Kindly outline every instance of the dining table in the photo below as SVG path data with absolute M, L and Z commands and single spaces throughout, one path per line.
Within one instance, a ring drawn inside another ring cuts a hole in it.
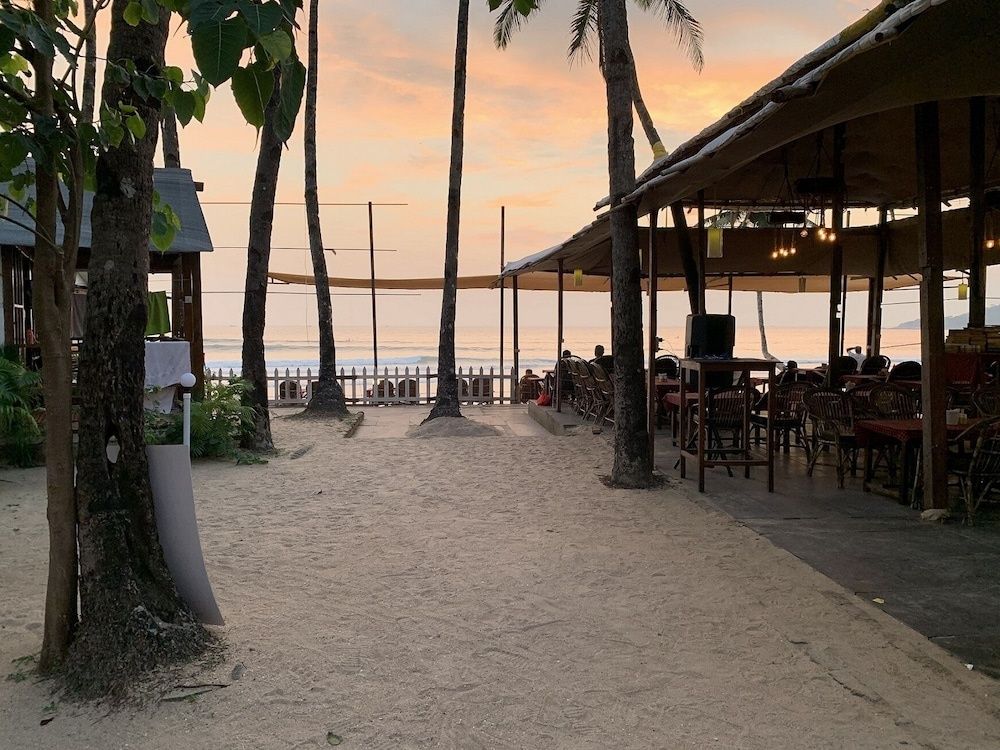
M 870 484 L 872 477 L 872 461 L 875 450 L 886 446 L 897 445 L 900 450 L 900 464 L 898 484 L 898 498 L 900 503 L 910 502 L 913 506 L 917 504 L 915 492 L 918 483 L 916 473 L 922 450 L 923 420 L 918 418 L 879 418 L 859 420 L 854 423 L 854 432 L 858 447 L 865 449 L 863 487 L 866 492 L 871 491 Z M 972 418 L 961 424 L 947 424 L 946 429 L 949 441 L 983 421 L 978 418 Z

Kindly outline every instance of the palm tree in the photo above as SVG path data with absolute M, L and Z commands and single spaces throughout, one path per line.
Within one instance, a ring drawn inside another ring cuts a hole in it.
M 435 405 L 425 421 L 445 416 L 461 417 L 455 361 L 455 334 L 461 193 L 464 143 L 464 127 L 467 69 L 469 22 L 469 0 L 459 0 L 451 145 L 444 273 L 438 359 L 438 387 Z
M 336 378 L 336 362 L 332 307 L 321 230 L 317 181 L 316 110 L 318 90 L 318 0 L 310 0 L 308 31 L 307 76 L 304 122 L 305 190 L 306 216 L 317 298 L 319 335 L 319 377 L 311 393 L 306 414 L 328 414 L 340 418 L 348 415 L 343 389 Z
M 702 35 L 700 24 L 679 0 L 632 0 L 639 8 L 657 14 L 685 51 L 695 69 L 699 71 L 703 68 Z M 571 25 L 571 39 L 568 51 L 570 59 L 593 58 L 593 40 L 595 36 L 600 40 L 600 18 L 601 8 L 599 0 L 579 0 Z M 671 215 L 678 231 L 679 249 L 686 281 L 691 313 L 702 312 L 703 297 L 698 290 L 700 282 L 698 263 L 682 204 L 678 202 L 671 206 Z M 506 48 L 514 32 L 520 28 L 525 20 L 539 10 L 542 0 L 530 0 L 527 9 L 523 8 L 524 0 L 488 0 L 491 10 L 500 10 L 494 29 L 494 41 L 499 48 Z M 668 153 L 656 129 L 641 92 L 633 53 L 629 44 L 627 51 L 632 104 L 642 125 L 655 160 L 665 157 Z M 598 60 L 603 70 L 603 47 L 599 46 Z
M 701 26 L 680 0 L 632 0 L 638 7 L 659 16 L 669 31 L 673 32 L 679 45 L 684 49 L 696 70 L 700 71 L 704 64 Z M 579 0 L 571 24 L 571 39 L 567 53 L 571 60 L 593 59 L 594 38 L 599 36 L 600 0 Z M 525 20 L 539 10 L 543 0 L 530 0 L 526 13 L 522 8 L 525 0 L 489 0 L 491 10 L 500 10 L 494 28 L 494 40 L 498 48 L 505 49 L 516 31 L 520 28 Z M 667 153 L 643 98 L 632 51 L 630 46 L 628 52 L 631 68 L 630 75 L 633 104 L 655 158 L 663 158 Z M 599 48 L 598 60 L 601 64 L 603 50 Z

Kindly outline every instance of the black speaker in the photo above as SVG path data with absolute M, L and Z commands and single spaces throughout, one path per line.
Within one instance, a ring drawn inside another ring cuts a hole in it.
M 686 340 L 685 353 L 687 358 L 698 359 L 708 358 L 719 359 L 732 359 L 735 342 L 735 319 L 732 315 L 710 314 L 693 314 L 686 317 Z M 709 373 L 706 379 L 706 387 L 711 388 L 727 387 L 733 385 L 733 377 L 730 372 Z M 697 373 L 690 373 L 689 384 L 692 389 L 698 386 Z

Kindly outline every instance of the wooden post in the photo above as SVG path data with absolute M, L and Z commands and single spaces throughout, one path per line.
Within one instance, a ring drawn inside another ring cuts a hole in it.
M 202 292 L 200 253 L 182 253 L 182 267 L 187 266 L 183 274 L 191 284 L 185 290 L 184 320 L 187 337 L 190 342 L 192 373 L 198 378 L 192 393 L 196 399 L 203 398 L 205 385 L 204 379 L 205 369 Z
M 557 355 L 555 373 L 556 411 L 561 413 L 561 404 L 562 396 L 561 389 L 562 385 L 561 370 L 562 348 L 564 339 L 563 330 L 564 319 L 563 294 L 563 290 L 564 282 L 563 278 L 564 266 L 564 261 L 559 258 L 558 264 L 557 299 Z
M 516 381 L 519 383 L 520 379 L 519 358 L 519 329 L 518 306 L 518 278 L 516 275 L 512 277 L 512 315 L 513 337 L 513 363 Z M 518 388 L 517 400 L 520 401 L 520 392 Z
M 373 359 L 374 367 L 377 371 L 378 365 L 377 324 L 376 285 L 374 232 L 373 221 L 373 203 L 368 201 L 369 238 L 370 242 L 370 272 L 371 294 L 372 318 L 373 352 Z
M 733 274 L 730 273 L 728 277 L 728 301 L 727 314 L 732 315 L 733 295 Z
M 505 321 L 504 298 L 504 280 L 501 276 L 499 288 L 500 298 L 500 306 L 499 315 L 500 319 L 499 336 L 499 356 L 501 377 L 499 387 L 499 404 L 503 405 L 504 383 L 504 325 Z M 505 207 L 501 205 L 500 240 L 500 270 L 502 275 L 505 261 Z M 512 402 L 514 393 L 512 393 Z
M 171 301 L 172 335 L 176 338 L 185 338 L 186 325 L 184 317 L 185 299 L 185 290 L 188 286 L 185 277 L 185 267 L 182 254 L 176 254 L 171 265 Z
M 918 185 L 918 207 L 919 255 L 921 274 L 920 303 L 922 371 L 923 479 L 925 508 L 947 508 L 947 434 L 945 422 L 946 394 L 944 370 L 943 253 L 943 234 L 941 212 L 941 176 L 939 106 L 937 102 L 915 105 L 916 154 Z
M 658 346 L 657 335 L 657 291 L 658 285 L 657 224 L 658 210 L 653 210 L 649 215 L 649 237 L 647 289 L 649 301 L 649 311 L 647 357 L 647 429 L 649 435 L 649 446 L 650 464 L 655 467 L 655 441 L 658 406 L 655 367 Z
M 697 195 L 698 203 L 698 236 L 699 240 L 698 247 L 698 314 L 703 314 L 707 313 L 706 302 L 706 274 L 707 252 L 707 229 L 705 215 L 705 199 L 704 190 L 700 190 Z
M 840 343 L 842 334 L 840 313 L 839 309 L 841 304 L 843 267 L 843 248 L 841 242 L 842 237 L 844 176 L 843 153 L 845 126 L 841 124 L 834 127 L 833 134 L 833 167 L 835 187 L 835 193 L 833 201 L 831 226 L 837 237 L 831 250 L 830 261 L 830 278 L 827 385 L 835 386 L 838 378 L 835 365 L 837 358 L 841 353 Z
M 882 317 L 882 305 L 884 293 L 885 266 L 887 257 L 890 239 L 888 228 L 888 210 L 883 207 L 880 211 L 879 221 L 878 252 L 874 279 L 870 280 L 869 293 L 868 332 L 867 353 L 869 357 L 880 354 Z
M 985 197 L 986 161 L 986 110 L 985 99 L 980 96 L 970 99 L 970 206 L 972 218 L 972 229 L 969 277 L 969 327 L 981 327 L 985 325 L 986 298 L 986 268 L 983 255 L 985 239 L 985 220 L 986 216 Z

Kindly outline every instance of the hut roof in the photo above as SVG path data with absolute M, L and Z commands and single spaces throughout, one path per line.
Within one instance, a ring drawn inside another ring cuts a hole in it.
M 995 23 L 996 4 L 979 0 L 886 0 L 862 19 L 795 64 L 706 130 L 656 162 L 641 176 L 630 200 L 640 203 L 640 213 L 693 197 L 702 188 L 710 205 L 783 205 L 801 203 L 793 188 L 796 178 L 819 176 L 832 151 L 830 128 L 847 123 L 845 155 L 847 204 L 857 206 L 912 206 L 916 192 L 915 145 L 912 105 L 928 101 L 941 101 L 943 187 L 946 197 L 965 194 L 968 189 L 968 97 L 987 97 L 992 123 L 1000 122 L 1000 61 L 994 52 L 1000 45 L 1000 27 Z M 994 163 L 987 183 L 1000 185 L 1000 163 Z M 990 148 L 998 148 L 997 127 L 990 128 Z
M 190 170 L 179 168 L 156 168 L 154 172 L 154 187 L 163 202 L 170 205 L 182 222 L 168 253 L 212 252 L 213 245 L 197 194 L 197 188 Z M 30 227 L 34 225 L 34 218 L 12 203 L 4 201 L 6 205 L 0 216 L 0 245 L 34 247 L 35 237 L 31 231 L 3 218 L 8 217 Z M 93 202 L 93 193 L 87 191 L 84 196 L 83 214 L 80 244 L 81 248 L 89 248 L 91 244 L 90 214 Z M 0 196 L 7 193 L 6 185 L 1 185 Z M 61 241 L 63 227 L 59 225 L 57 236 Z M 151 245 L 150 252 L 159 252 Z

